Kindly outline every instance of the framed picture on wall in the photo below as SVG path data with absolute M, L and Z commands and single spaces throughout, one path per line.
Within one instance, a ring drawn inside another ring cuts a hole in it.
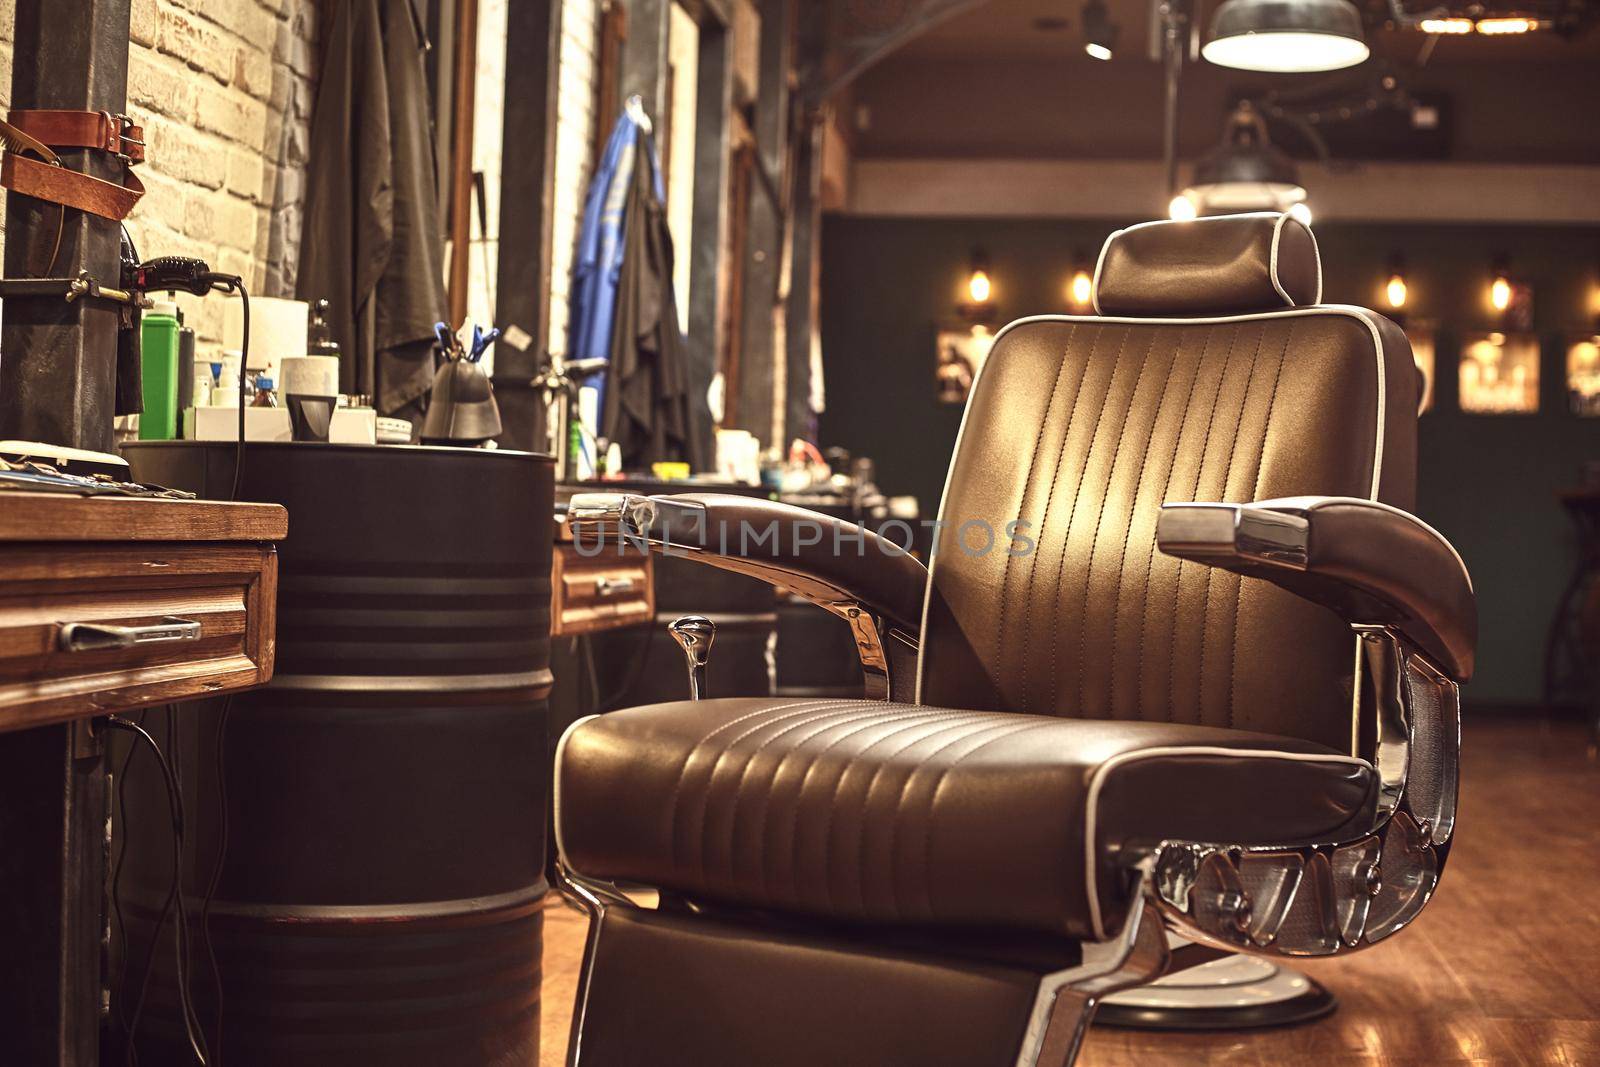
M 965 404 L 974 380 L 987 357 L 994 340 L 994 332 L 985 325 L 962 324 L 941 326 L 937 333 L 936 378 L 937 397 L 940 403 L 958 405 Z
M 1459 373 L 1459 401 L 1464 413 L 1500 415 L 1537 413 L 1539 405 L 1539 346 L 1537 336 L 1530 333 L 1510 333 L 1493 331 L 1463 334 Z
M 1600 417 L 1600 333 L 1576 336 L 1570 339 L 1566 355 L 1566 389 L 1570 413 L 1584 417 Z

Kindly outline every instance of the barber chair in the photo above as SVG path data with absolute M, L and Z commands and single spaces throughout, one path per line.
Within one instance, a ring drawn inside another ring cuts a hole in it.
M 715 697 L 635 708 L 575 722 L 556 751 L 556 821 L 563 887 L 593 915 L 568 1058 L 575 1065 L 1063 1065 L 1072 1063 L 1097 1005 L 1109 995 L 1232 954 L 1287 960 L 1357 951 L 1392 936 L 1416 916 L 1434 892 L 1451 844 L 1457 795 L 1458 685 L 1472 673 L 1476 622 L 1470 576 L 1446 539 L 1413 516 L 1417 379 L 1404 333 L 1370 310 L 1320 304 L 1321 268 L 1311 230 L 1285 215 L 1255 214 L 1133 226 L 1108 238 L 1095 275 L 1095 316 L 1025 318 L 1001 331 L 973 389 L 954 453 L 929 568 L 855 526 L 771 502 L 713 495 L 580 495 L 569 513 L 580 539 L 626 538 L 772 581 L 838 614 L 853 626 L 870 700 Z M 703 619 L 676 627 L 697 676 L 712 638 Z

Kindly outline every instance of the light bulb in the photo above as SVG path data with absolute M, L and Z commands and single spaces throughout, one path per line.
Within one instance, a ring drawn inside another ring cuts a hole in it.
M 1087 270 L 1078 269 L 1072 278 L 1070 285 L 1070 295 L 1071 301 L 1075 306 L 1082 307 L 1090 305 L 1092 295 L 1092 278 Z
M 1422 19 L 1419 26 L 1423 32 L 1428 34 L 1461 35 L 1473 32 L 1474 26 L 1472 20 L 1465 18 L 1443 18 L 1439 19 Z
M 1105 61 L 1112 60 L 1113 54 L 1111 49 L 1102 44 L 1092 42 L 1085 44 L 1085 51 L 1087 55 L 1098 60 Z
M 1399 309 L 1405 305 L 1408 293 L 1406 283 L 1402 275 L 1395 273 L 1389 279 L 1386 286 L 1386 298 L 1391 308 Z
M 1312 212 L 1306 202 L 1302 201 L 1292 205 L 1288 209 L 1286 213 L 1308 227 L 1312 224 Z
M 1539 21 L 1523 17 L 1498 17 L 1477 20 L 1476 29 L 1478 33 L 1488 35 L 1521 34 L 1527 33 L 1539 28 Z
M 1493 280 L 1490 290 L 1490 298 L 1492 306 L 1498 311 L 1505 311 L 1511 302 L 1512 288 L 1508 279 L 1503 276 L 1498 276 Z
M 973 271 L 969 281 L 969 294 L 974 304 L 984 304 L 988 303 L 992 294 L 992 284 L 985 270 L 979 269 Z
M 1169 205 L 1169 217 L 1173 220 L 1190 220 L 1196 218 L 1197 212 L 1195 204 L 1188 196 L 1180 194 L 1172 199 Z

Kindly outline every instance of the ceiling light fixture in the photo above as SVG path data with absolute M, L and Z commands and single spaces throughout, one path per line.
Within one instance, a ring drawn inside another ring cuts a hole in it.
M 1436 35 L 1463 35 L 1472 33 L 1475 27 L 1472 19 L 1449 17 L 1447 18 L 1422 19 L 1418 24 L 1423 33 Z
M 1119 25 L 1111 21 L 1107 7 L 1103 0 L 1086 0 L 1081 12 L 1081 21 L 1084 38 L 1084 50 L 1089 56 L 1098 60 L 1107 61 L 1113 57 L 1120 29 Z
M 1541 24 L 1538 20 L 1522 17 L 1493 17 L 1489 18 L 1479 18 L 1474 27 L 1479 34 L 1490 35 L 1502 35 L 1523 34 L 1539 29 Z
M 1190 186 L 1169 206 L 1173 218 L 1264 210 L 1287 211 L 1309 226 L 1311 213 L 1305 202 L 1307 195 L 1292 160 L 1271 144 L 1263 117 L 1249 101 L 1241 101 L 1227 120 L 1221 146 L 1197 161 Z M 1185 201 L 1189 215 L 1180 217 L 1179 199 Z
M 1371 52 L 1365 42 L 1360 12 L 1350 0 L 1224 0 L 1212 20 L 1210 40 L 1200 49 L 1205 60 L 1233 69 L 1278 73 L 1331 71 L 1365 62 Z

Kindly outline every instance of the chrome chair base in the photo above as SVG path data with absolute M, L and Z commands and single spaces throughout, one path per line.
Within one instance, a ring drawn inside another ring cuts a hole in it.
M 1104 998 L 1093 1020 L 1097 1025 L 1148 1030 L 1239 1030 L 1290 1025 L 1322 1018 L 1337 1009 L 1338 999 L 1310 977 L 1278 962 L 1253 956 L 1233 955 L 1163 977 L 1147 985 Z

